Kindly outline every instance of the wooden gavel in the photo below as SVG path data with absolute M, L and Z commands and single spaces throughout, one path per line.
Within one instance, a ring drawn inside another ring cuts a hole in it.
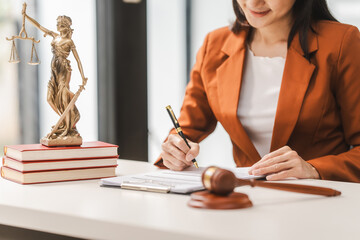
M 278 183 L 262 181 L 253 180 L 248 180 L 236 178 L 235 174 L 231 171 L 212 166 L 205 169 L 202 175 L 202 182 L 205 188 L 211 192 L 215 194 L 225 196 L 233 192 L 234 188 L 238 186 L 243 186 L 248 185 L 252 187 L 256 186 L 269 188 L 286 191 L 327 196 L 337 196 L 342 193 L 338 191 L 333 189 L 328 188 L 305 185 L 296 184 Z

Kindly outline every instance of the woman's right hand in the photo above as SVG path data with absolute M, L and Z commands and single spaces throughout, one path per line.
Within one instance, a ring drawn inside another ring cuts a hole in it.
M 172 170 L 180 171 L 192 165 L 192 160 L 198 156 L 199 152 L 199 144 L 191 141 L 187 140 L 192 149 L 187 146 L 184 140 L 177 134 L 170 134 L 168 138 L 162 145 L 162 149 L 161 156 L 163 160 L 163 164 L 168 168 Z

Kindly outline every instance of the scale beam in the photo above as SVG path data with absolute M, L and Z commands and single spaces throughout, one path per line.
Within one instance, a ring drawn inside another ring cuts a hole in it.
M 35 40 L 34 37 L 27 37 L 17 36 L 13 36 L 10 38 L 6 37 L 6 40 L 11 41 L 15 39 L 28 40 L 30 40 L 34 42 L 34 43 L 38 43 L 41 41 L 39 40 Z

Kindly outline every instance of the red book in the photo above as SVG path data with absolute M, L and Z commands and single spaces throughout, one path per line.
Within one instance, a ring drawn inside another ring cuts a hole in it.
M 26 172 L 22 172 L 3 166 L 1 169 L 1 176 L 4 178 L 17 183 L 24 184 L 44 183 L 66 181 L 83 180 L 92 179 L 96 179 L 110 177 L 115 177 L 115 167 L 100 167 L 80 169 L 56 170 L 46 171 Z
M 87 159 L 106 158 L 113 157 L 117 158 L 118 155 L 117 150 L 118 146 L 116 145 L 98 141 L 92 142 L 85 142 L 80 146 L 58 147 L 48 147 L 41 144 L 8 145 L 4 147 L 4 152 L 7 157 L 21 161 L 32 161 L 55 160 L 64 160 L 69 159 L 73 160 L 80 159 Z
M 105 167 L 117 167 L 117 158 L 109 158 L 89 159 L 85 159 L 75 160 L 71 159 L 67 160 L 35 161 L 20 161 L 7 157 L 3 157 L 3 166 L 25 173 L 26 172 L 42 171 L 55 170 L 78 169 L 82 168 Z

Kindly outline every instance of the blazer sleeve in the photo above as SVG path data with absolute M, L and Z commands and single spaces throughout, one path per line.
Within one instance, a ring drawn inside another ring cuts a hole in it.
M 329 155 L 307 161 L 316 168 L 322 179 L 357 182 L 360 182 L 360 35 L 359 30 L 355 27 L 350 27 L 344 35 L 339 54 L 337 66 L 337 75 L 335 93 L 338 105 L 340 111 L 345 140 L 352 147 L 349 151 L 336 155 Z
M 208 48 L 209 35 L 207 35 L 203 44 L 197 54 L 196 61 L 190 75 L 190 81 L 187 86 L 183 103 L 178 121 L 186 137 L 190 140 L 198 143 L 208 136 L 216 128 L 217 120 L 212 111 L 208 101 L 207 94 L 202 77 L 202 71 Z M 164 165 L 160 156 L 154 164 L 164 169 Z M 171 129 L 170 134 L 176 133 L 174 129 Z

